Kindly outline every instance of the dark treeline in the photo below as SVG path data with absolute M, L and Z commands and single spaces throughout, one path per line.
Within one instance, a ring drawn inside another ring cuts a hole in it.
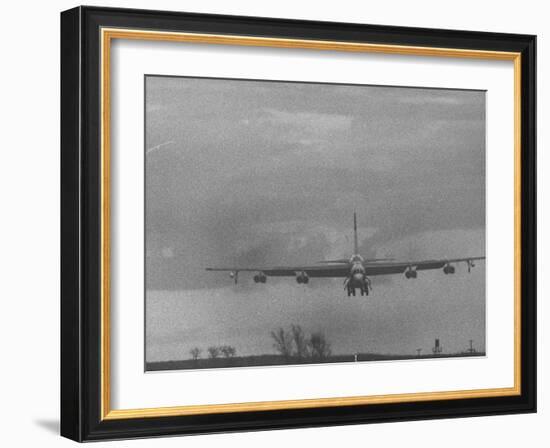
M 210 346 L 204 349 L 196 346 L 189 351 L 191 359 L 146 363 L 146 371 L 197 369 L 208 369 L 230 367 L 244 367 L 305 364 L 355 362 L 370 361 L 382 361 L 416 359 L 443 358 L 477 356 L 485 356 L 485 352 L 472 351 L 452 354 L 434 353 L 423 355 L 419 352 L 415 355 L 411 354 L 398 355 L 394 354 L 369 353 L 341 354 L 336 355 L 332 354 L 331 345 L 323 332 L 319 331 L 306 334 L 300 325 L 294 324 L 287 329 L 280 327 L 270 332 L 270 335 L 276 354 L 267 354 L 243 356 L 237 356 L 237 351 L 235 347 L 228 345 Z
M 307 336 L 304 332 L 300 325 L 292 324 L 289 330 L 285 330 L 283 327 L 271 332 L 271 336 L 274 342 L 273 345 L 274 349 L 286 360 L 285 365 L 290 361 L 294 363 L 311 362 L 323 362 L 331 357 L 331 345 L 327 340 L 323 332 L 315 332 Z

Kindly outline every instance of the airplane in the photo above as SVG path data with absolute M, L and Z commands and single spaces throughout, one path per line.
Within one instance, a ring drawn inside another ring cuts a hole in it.
M 391 258 L 377 258 L 365 259 L 358 252 L 357 217 L 354 212 L 354 251 L 352 256 L 348 259 L 325 260 L 319 262 L 315 265 L 303 266 L 247 267 L 207 267 L 207 271 L 222 271 L 227 272 L 237 285 L 239 272 L 256 272 L 253 278 L 255 283 L 266 283 L 268 277 L 294 276 L 298 284 L 308 284 L 311 278 L 344 278 L 344 288 L 347 292 L 348 297 L 356 295 L 356 290 L 360 291 L 361 296 L 368 296 L 372 288 L 372 280 L 368 277 L 379 275 L 404 274 L 407 279 L 416 279 L 419 271 L 427 270 L 442 269 L 446 275 L 455 273 L 455 265 L 462 262 L 467 263 L 468 273 L 475 265 L 475 261 L 485 259 L 485 256 L 479 256 L 463 258 L 416 260 L 410 261 L 395 261 Z

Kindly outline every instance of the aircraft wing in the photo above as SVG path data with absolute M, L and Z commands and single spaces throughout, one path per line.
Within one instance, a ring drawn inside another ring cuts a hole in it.
M 398 261 L 398 262 L 371 263 L 364 263 L 366 274 L 370 276 L 379 275 L 401 274 L 409 269 L 417 271 L 426 270 L 441 269 L 448 265 L 463 262 L 467 264 L 469 271 L 474 265 L 474 261 L 485 259 L 485 257 L 469 257 L 467 258 L 433 259 L 429 260 Z
M 300 273 L 305 273 L 310 277 L 347 277 L 350 271 L 349 264 L 340 263 L 331 265 L 327 264 L 310 266 L 303 265 L 299 266 L 280 266 L 264 267 L 260 266 L 256 267 L 223 267 L 205 268 L 209 271 L 222 271 L 235 273 L 242 272 L 256 272 L 265 274 L 267 276 L 295 276 Z
M 344 278 L 350 276 L 350 263 L 336 262 L 333 264 L 327 264 L 286 266 L 228 267 L 207 267 L 206 270 L 228 272 L 233 276 L 238 275 L 239 272 L 251 272 L 262 273 L 266 276 L 278 277 L 289 276 L 296 276 L 297 274 L 304 273 L 309 277 L 314 278 Z M 390 262 L 373 261 L 364 263 L 365 270 L 365 274 L 369 276 L 380 275 L 402 274 L 409 270 L 419 271 L 426 270 L 441 269 L 448 265 L 462 262 L 466 263 L 469 269 L 474 266 L 474 261 L 485 259 L 485 257 L 470 257 L 466 258 L 459 258 L 439 259 L 404 261 Z

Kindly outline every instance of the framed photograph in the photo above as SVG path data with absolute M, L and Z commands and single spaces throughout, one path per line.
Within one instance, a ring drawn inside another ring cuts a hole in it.
M 61 343 L 61 434 L 76 441 L 536 412 L 536 365 L 535 36 L 89 7 L 79 7 L 61 13 L 61 230 L 62 234 Z

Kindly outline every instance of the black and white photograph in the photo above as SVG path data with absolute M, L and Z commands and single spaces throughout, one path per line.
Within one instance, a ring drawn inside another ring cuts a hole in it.
M 280 2 L 266 5 L 170 5 L 162 0 L 157 5 L 65 6 L 49 12 L 41 5 L 15 43 L 20 68 L 7 71 L 23 82 L 4 83 L 15 96 L 5 109 L 26 119 L 8 128 L 8 196 L 23 194 L 5 221 L 23 231 L 6 233 L 13 249 L 8 265 L 23 267 L 21 276 L 8 275 L 8 302 L 24 308 L 10 314 L 5 358 L 14 368 L 5 371 L 19 387 L 8 388 L 9 437 L 27 437 L 48 444 L 58 435 L 77 442 L 138 439 L 167 445 L 184 442 L 231 446 L 336 445 L 346 440 L 440 447 L 443 441 L 457 447 L 484 444 L 514 447 L 544 439 L 544 392 L 538 386 L 541 370 L 540 299 L 544 294 L 544 236 L 536 232 L 545 216 L 540 194 L 548 180 L 537 154 L 540 95 L 540 40 L 547 25 L 530 2 L 509 11 L 494 4 L 442 9 L 408 3 L 356 5 Z M 60 307 L 43 295 L 48 282 L 53 285 Z M 31 382 L 20 372 L 37 372 Z M 49 217 L 53 228 L 40 230 Z M 30 14 L 7 13 L 24 20 Z M 59 146 L 57 158 L 47 150 Z
M 145 80 L 145 371 L 431 359 L 486 356 L 486 290 L 485 279 L 486 91 L 476 90 L 146 75 Z

